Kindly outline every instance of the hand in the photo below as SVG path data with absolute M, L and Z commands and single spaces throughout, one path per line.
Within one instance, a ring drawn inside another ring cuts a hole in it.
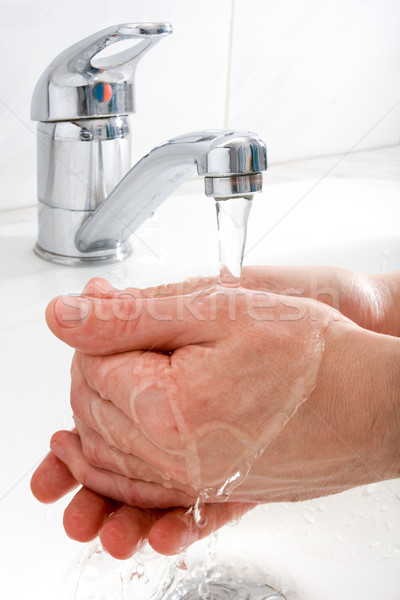
M 334 308 L 358 325 L 371 331 L 400 337 L 400 312 L 398 308 L 400 300 L 400 271 L 380 274 L 367 274 L 339 267 L 328 266 L 249 266 L 242 268 L 241 285 L 247 289 L 260 290 L 277 294 L 302 296 L 322 302 Z M 147 297 L 188 294 L 195 293 L 217 284 L 218 277 L 211 278 L 196 278 L 177 284 L 162 285 L 154 288 L 140 290 L 141 297 Z M 122 291 L 114 289 L 106 280 L 92 279 L 85 289 L 85 294 L 113 298 L 117 298 L 126 293 L 132 292 L 136 298 L 140 291 L 132 287 Z
M 356 320 L 363 314 L 368 314 L 369 311 L 357 310 L 357 306 L 364 307 L 368 307 L 368 302 L 367 300 L 370 295 L 370 288 L 371 284 L 368 278 L 366 286 L 362 280 L 362 276 L 338 269 L 331 269 L 335 273 L 333 278 L 338 284 L 339 291 L 340 308 L 345 311 L 345 307 L 351 309 L 355 315 Z M 268 279 L 277 279 L 276 274 L 278 268 L 266 269 L 254 268 L 251 273 L 251 277 L 254 281 L 254 271 L 260 272 L 261 280 L 258 285 L 262 284 L 264 287 L 271 288 L 271 283 Z M 307 276 L 306 269 L 301 269 L 304 273 L 304 281 L 295 280 L 297 287 L 306 295 L 311 293 L 312 289 L 318 291 L 318 286 L 309 285 L 311 277 Z M 322 287 L 332 287 L 329 279 L 329 269 L 313 268 L 310 271 L 310 275 L 314 277 L 318 274 L 318 283 L 321 283 L 321 273 L 323 280 Z M 294 281 L 293 274 L 290 274 L 290 268 L 279 269 L 279 273 L 283 276 L 280 284 L 276 282 L 272 284 L 275 290 L 280 287 L 282 289 L 287 289 L 288 281 Z M 367 291 L 364 295 L 359 295 L 353 300 L 349 293 L 349 289 L 356 289 L 353 283 L 354 279 L 358 281 L 358 288 L 360 292 Z M 49 486 L 53 483 L 49 475 L 46 481 L 46 477 L 42 471 L 37 478 L 41 477 L 43 482 L 47 483 Z M 275 453 L 279 455 L 279 446 L 278 442 L 283 439 L 280 435 L 278 440 L 270 446 L 271 451 L 274 447 L 278 452 Z M 303 406 L 298 412 L 296 416 L 288 426 L 295 425 L 295 420 L 299 417 L 301 413 L 305 414 L 305 410 Z M 111 296 L 116 293 L 120 295 L 108 286 L 108 290 L 105 295 Z M 164 293 L 173 292 L 173 288 L 162 290 L 154 290 L 160 294 L 160 291 Z M 338 275 L 338 271 L 343 271 L 342 282 Z M 375 298 L 379 299 L 380 293 L 375 295 Z M 323 300 L 327 297 L 323 296 L 318 298 Z M 292 427 L 293 431 L 297 430 L 297 427 Z M 285 450 L 285 442 L 281 445 Z M 346 286 L 343 282 L 348 282 L 346 291 Z M 370 325 L 373 327 L 372 319 Z M 249 268 L 246 273 L 252 270 Z
M 231 503 L 224 505 L 207 505 L 201 509 L 201 524 L 197 524 L 193 517 L 193 512 L 176 508 L 168 510 L 149 510 L 129 506 L 111 500 L 82 486 L 64 512 L 64 527 L 68 536 L 80 542 L 87 542 L 99 535 L 104 549 L 117 559 L 127 559 L 139 549 L 147 540 L 156 552 L 169 555 L 178 553 L 194 542 L 208 535 L 230 521 L 237 520 L 255 505 L 247 503 Z M 78 482 L 72 475 L 66 465 L 51 451 L 33 475 L 31 482 L 32 492 L 39 501 L 46 503 L 54 502 L 79 486 Z M 104 285 L 108 291 L 111 287 L 106 281 L 92 280 L 86 287 L 83 293 L 95 296 L 104 295 Z M 197 281 L 185 282 L 184 287 L 185 291 L 203 288 L 203 282 Z M 143 290 L 141 295 L 172 291 L 173 286 L 162 286 L 162 290 Z
M 255 294 L 224 290 L 218 296 L 213 292 L 200 296 L 189 305 L 193 313 L 201 306 L 202 313 L 188 315 L 183 326 L 181 320 L 170 321 L 171 310 L 177 310 L 176 297 L 136 300 L 94 301 L 92 312 L 81 327 L 65 329 L 61 334 L 66 341 L 75 340 L 75 345 L 88 352 L 111 351 L 109 331 L 116 332 L 118 350 L 128 350 L 133 325 L 135 333 L 134 348 L 148 347 L 156 338 L 158 350 L 179 347 L 170 357 L 159 353 L 128 353 L 100 358 L 77 353 L 73 377 L 72 401 L 81 438 L 65 435 L 63 446 L 71 469 L 92 488 L 125 502 L 160 507 L 173 503 L 184 505 L 193 501 L 201 489 L 208 488 L 211 501 L 219 501 L 230 492 L 230 500 L 263 501 L 284 498 L 290 480 L 293 494 L 320 495 L 371 480 L 371 468 L 358 469 L 351 482 L 347 481 L 348 464 L 358 450 L 365 451 L 365 432 L 377 401 L 371 392 L 366 396 L 363 383 L 371 370 L 354 369 L 357 383 L 355 391 L 367 410 L 365 424 L 361 418 L 360 439 L 350 430 L 356 451 L 343 453 L 337 438 L 328 449 L 333 460 L 340 457 L 343 463 L 333 481 L 315 480 L 315 463 L 307 461 L 313 472 L 313 488 L 309 479 L 311 472 L 303 468 L 302 479 L 296 482 L 297 490 L 293 490 L 293 473 L 281 470 L 272 486 L 271 475 L 278 466 L 268 463 L 273 452 L 264 450 L 307 394 L 306 388 L 296 393 L 294 387 L 302 374 L 301 384 L 307 387 L 304 364 L 296 356 L 296 343 L 300 348 L 309 370 L 319 366 L 317 343 L 328 320 L 327 309 L 303 299 L 262 295 L 268 304 L 256 321 L 249 311 L 254 309 Z M 342 366 L 342 357 L 360 351 L 377 367 L 375 356 L 380 345 L 389 343 L 384 337 L 378 338 L 333 313 L 337 320 L 329 327 L 323 363 L 328 366 L 313 397 L 324 399 L 318 415 L 328 415 L 341 383 L 349 389 L 348 367 L 342 383 L 336 376 Z M 315 428 L 316 439 L 307 431 L 306 422 L 300 431 L 308 434 L 302 446 L 311 453 L 326 441 L 326 425 Z M 245 472 L 252 465 L 249 474 L 233 491 L 221 490 L 224 481 L 241 470 Z M 147 309 L 134 321 L 117 321 L 114 315 L 130 314 L 139 306 Z M 347 393 L 341 401 L 341 411 L 353 409 L 355 393 Z M 228 317 L 232 299 L 240 304 L 235 322 Z M 96 340 L 91 339 L 91 322 L 100 316 L 102 322 L 96 329 Z M 214 305 L 218 306 L 216 321 L 204 317 Z M 249 352 L 248 333 L 258 344 L 258 351 Z M 178 417 L 184 413 L 179 429 L 171 404 L 178 408 Z M 342 433 L 341 447 L 347 429 L 340 423 L 335 424 Z M 209 447 L 215 442 L 215 448 L 227 448 L 225 455 Z M 200 404 L 211 388 L 214 397 Z M 229 375 L 220 386 L 219 371 Z M 135 392 L 139 383 L 149 394 Z M 383 454 L 368 458 L 370 466 Z M 141 478 L 139 498 L 137 481 L 132 482 L 132 478 Z M 147 361 L 137 366 L 132 367 L 132 360 Z M 290 455 L 290 445 L 286 438 L 285 453 Z M 170 363 L 177 366 L 171 379 Z M 110 432 L 109 422 L 116 426 L 116 433 Z M 147 410 L 151 401 L 156 408 L 154 412 Z M 53 319 L 53 327 L 60 336 L 57 322 Z M 252 464 L 252 459 L 258 453 L 263 455 Z M 150 487 L 160 483 L 157 493 Z M 311 315 L 311 309 L 317 310 L 314 321 Z M 318 361 L 308 359 L 314 352 Z M 169 488 L 164 488 L 165 479 L 169 479 Z M 245 364 L 244 375 L 237 372 Z M 144 486 L 144 478 L 153 483 Z M 391 366 L 385 363 L 386 373 Z M 266 395 L 269 403 L 262 403 Z
M 81 487 L 64 512 L 64 527 L 68 537 L 81 542 L 88 542 L 98 535 L 105 550 L 115 558 L 122 560 L 128 558 L 141 548 L 147 540 L 156 552 L 168 555 L 177 554 L 196 541 L 208 535 L 230 521 L 239 519 L 254 505 L 242 503 L 211 504 L 202 508 L 202 526 L 197 525 L 192 516 L 186 509 L 174 508 L 162 511 L 132 507 L 111 500 L 85 487 Z M 31 482 L 32 491 L 38 500 L 45 503 L 54 502 L 80 485 L 71 474 L 66 465 L 50 452 L 36 471 Z
M 139 498 L 147 507 L 162 508 L 173 505 L 191 505 L 202 490 L 207 490 L 210 502 L 227 499 L 259 502 L 268 499 L 271 490 L 264 489 L 259 469 L 250 469 L 255 457 L 260 456 L 316 385 L 319 366 L 323 352 L 324 334 L 334 316 L 339 322 L 345 319 L 324 305 L 306 299 L 234 289 L 217 288 L 197 296 L 101 300 L 73 298 L 73 305 L 83 303 L 86 314 L 83 323 L 72 321 L 78 310 L 68 311 L 72 299 L 61 299 L 49 307 L 47 317 L 52 330 L 79 348 L 73 363 L 71 400 L 84 455 L 92 466 L 99 467 L 87 473 L 90 488 L 130 504 L 138 502 L 138 480 L 150 482 L 147 486 L 140 485 Z M 243 498 L 237 495 L 244 485 L 246 490 Z M 92 356 L 93 352 L 104 352 L 107 356 Z M 143 490 L 151 489 L 145 500 Z M 119 354 L 108 355 L 111 350 Z
M 332 306 L 359 326 L 378 333 L 400 336 L 400 316 L 398 308 L 400 300 L 400 271 L 381 274 L 366 274 L 339 267 L 313 266 L 252 266 L 244 268 L 242 273 L 243 285 L 252 289 L 262 289 L 276 293 L 287 294 L 297 293 Z

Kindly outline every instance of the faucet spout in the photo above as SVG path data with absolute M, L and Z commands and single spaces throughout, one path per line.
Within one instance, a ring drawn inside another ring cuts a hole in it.
M 156 209 L 165 199 L 196 171 L 205 178 L 205 194 L 219 198 L 250 194 L 261 189 L 262 171 L 266 169 L 266 152 L 264 143 L 252 133 L 220 130 L 207 130 L 177 137 L 156 148 L 131 168 L 131 136 L 129 116 L 135 109 L 134 77 L 137 65 L 143 55 L 162 39 L 173 32 L 169 22 L 151 23 L 122 23 L 97 32 L 68 48 L 54 59 L 43 73 L 36 86 L 32 100 L 32 118 L 37 121 L 37 160 L 38 236 L 34 251 L 39 257 L 58 264 L 75 265 L 115 262 L 128 256 L 132 251 L 128 238 Z M 129 48 L 105 57 L 102 50 L 120 42 L 129 43 Z
M 94 261 L 101 251 L 109 252 L 126 246 L 127 240 L 132 234 L 157 208 L 161 203 L 185 181 L 196 173 L 205 177 L 205 193 L 210 196 L 219 197 L 232 197 L 240 195 L 250 195 L 262 189 L 262 173 L 267 167 L 265 144 L 253 133 L 227 130 L 207 130 L 177 137 L 154 149 L 132 168 L 80 228 L 76 235 L 75 244 L 78 250 L 88 256 L 95 252 Z

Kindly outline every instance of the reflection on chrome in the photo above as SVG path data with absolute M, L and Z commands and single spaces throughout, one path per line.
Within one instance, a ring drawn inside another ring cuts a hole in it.
M 152 46 L 172 32 L 170 23 L 139 23 L 110 27 L 79 42 L 59 55 L 43 73 L 36 86 L 32 101 L 32 119 L 38 121 L 38 240 L 34 251 L 43 258 L 63 264 L 111 262 L 125 258 L 131 251 L 128 238 L 174 190 L 195 173 L 205 177 L 205 193 L 216 198 L 241 196 L 260 191 L 262 187 L 262 172 L 267 168 L 265 144 L 253 133 L 219 130 L 202 131 L 177 137 L 154 149 L 131 168 L 131 138 L 129 114 L 134 112 L 134 73 L 138 61 Z M 136 44 L 104 59 L 100 54 L 110 45 L 128 41 Z

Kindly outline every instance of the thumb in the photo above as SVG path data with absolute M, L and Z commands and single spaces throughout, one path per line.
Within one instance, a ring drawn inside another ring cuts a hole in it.
M 59 296 L 50 302 L 46 311 L 46 318 L 48 326 L 57 337 L 76 349 L 89 354 L 107 354 L 135 350 L 153 350 L 170 351 L 187 344 L 196 344 L 217 341 L 222 335 L 222 323 L 220 318 L 215 318 L 217 313 L 223 312 L 224 294 L 198 292 L 194 294 L 147 298 L 140 297 L 140 290 L 131 290 L 120 293 L 117 297 L 107 298 L 99 298 L 84 296 Z

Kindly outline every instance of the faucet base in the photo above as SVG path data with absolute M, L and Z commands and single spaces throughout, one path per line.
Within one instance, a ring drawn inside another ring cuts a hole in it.
M 112 253 L 108 252 L 106 255 L 88 256 L 81 256 L 77 257 L 60 255 L 44 249 L 37 243 L 35 245 L 33 249 L 34 253 L 42 259 L 57 264 L 74 267 L 79 266 L 87 266 L 103 264 L 108 264 L 122 261 L 131 254 L 133 249 L 127 241 Z

